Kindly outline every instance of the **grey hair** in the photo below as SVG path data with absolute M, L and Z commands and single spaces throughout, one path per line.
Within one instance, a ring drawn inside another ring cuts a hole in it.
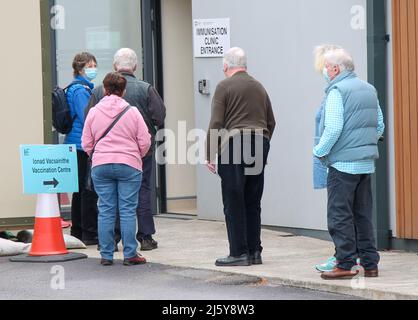
M 341 70 L 354 71 L 355 67 L 354 62 L 352 57 L 346 50 L 341 48 L 342 49 L 338 49 L 332 50 L 327 52 L 324 56 L 325 61 L 330 64 L 335 66 L 339 66 Z
M 247 68 L 247 58 L 245 53 L 244 50 L 238 47 L 233 47 L 226 52 L 223 59 L 223 63 L 227 65 L 229 69 L 238 68 Z
M 324 59 L 324 55 L 328 52 L 332 50 L 339 49 L 343 49 L 340 46 L 332 44 L 323 44 L 315 47 L 313 52 L 315 60 L 314 64 L 315 66 L 316 71 L 322 73 L 325 63 Z
M 114 65 L 116 69 L 116 71 L 134 71 L 138 64 L 138 59 L 136 54 L 135 51 L 129 48 L 123 48 L 119 50 L 115 53 L 114 60 Z

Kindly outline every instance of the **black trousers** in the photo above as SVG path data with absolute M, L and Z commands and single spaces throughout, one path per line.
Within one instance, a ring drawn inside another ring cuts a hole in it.
M 98 209 L 97 206 L 98 196 L 94 191 L 90 191 L 85 189 L 88 160 L 88 155 L 83 151 L 77 150 L 78 169 L 79 191 L 78 193 L 73 193 L 72 199 L 71 210 L 72 227 L 71 228 L 71 235 L 81 240 L 92 240 L 98 237 L 97 230 Z
M 138 240 L 146 238 L 156 233 L 155 226 L 151 203 L 151 183 L 153 164 L 153 155 L 148 155 L 142 159 L 143 163 L 143 170 L 142 181 L 140 190 L 139 195 L 139 199 L 137 211 L 137 219 L 138 227 L 136 236 Z M 115 229 L 115 238 L 116 242 L 120 242 L 120 223 L 119 216 L 118 214 Z
M 151 200 L 151 180 L 153 165 L 153 155 L 148 155 L 142 159 L 143 163 L 143 171 L 142 182 L 140 191 L 139 196 L 138 209 L 137 207 L 138 226 L 137 239 L 143 239 L 156 233 L 154 219 L 152 211 Z
M 258 140 L 255 136 L 252 136 L 249 149 L 248 143 L 241 141 L 242 149 L 239 145 L 242 135 L 237 138 L 231 139 L 226 151 L 229 155 L 229 159 L 225 160 L 225 152 L 218 158 L 218 171 L 221 178 L 222 192 L 227 231 L 229 243 L 230 256 L 236 257 L 247 253 L 251 254 L 257 251 L 262 251 L 261 240 L 261 203 L 264 187 L 264 171 L 270 147 L 270 143 L 268 139 L 258 136 Z M 255 173 L 247 171 L 254 165 L 244 163 L 249 150 L 257 158 L 257 162 L 261 164 L 261 170 L 255 170 Z
M 328 180 L 328 229 L 336 248 L 336 258 L 338 262 L 338 267 L 344 269 L 349 270 L 356 265 L 357 258 L 360 258 L 362 266 L 367 270 L 376 269 L 380 259 L 376 246 L 372 219 L 373 205 L 373 200 L 371 184 L 371 175 L 367 174 L 353 175 L 341 172 L 331 167 L 329 171 Z

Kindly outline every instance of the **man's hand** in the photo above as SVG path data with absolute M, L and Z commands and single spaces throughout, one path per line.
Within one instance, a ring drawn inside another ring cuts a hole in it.
M 211 173 L 216 174 L 217 174 L 216 169 L 216 167 L 214 163 L 212 162 L 206 161 L 206 165 L 210 171 Z

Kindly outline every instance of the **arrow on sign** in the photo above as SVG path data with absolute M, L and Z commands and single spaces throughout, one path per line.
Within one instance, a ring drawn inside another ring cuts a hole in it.
M 55 178 L 51 181 L 44 181 L 43 184 L 44 186 L 48 186 L 53 185 L 54 188 L 56 188 L 56 187 L 59 183 Z

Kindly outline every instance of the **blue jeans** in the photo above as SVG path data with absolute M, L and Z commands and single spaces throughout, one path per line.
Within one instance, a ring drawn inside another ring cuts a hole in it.
M 121 229 L 121 235 L 124 247 L 123 251 L 125 260 L 136 256 L 137 252 L 138 243 L 136 239 L 137 223 L 136 209 L 138 204 L 139 192 L 141 186 L 142 176 L 142 172 L 129 166 L 122 164 L 107 164 L 94 167 L 92 171 L 92 177 L 95 189 L 99 197 L 98 233 L 100 248 L 100 252 L 103 259 L 112 260 L 115 247 L 114 238 L 114 234 L 117 210 L 119 209 Z
M 156 230 L 155 229 L 154 219 L 152 209 L 152 197 L 151 184 L 153 165 L 153 156 L 149 155 L 142 159 L 143 165 L 143 170 L 141 188 L 139 194 L 138 206 L 137 210 L 138 226 L 138 231 L 136 236 L 138 240 L 146 238 L 155 234 Z M 120 241 L 120 226 L 119 219 L 117 219 L 116 224 L 116 231 L 115 229 L 116 237 L 116 241 Z

